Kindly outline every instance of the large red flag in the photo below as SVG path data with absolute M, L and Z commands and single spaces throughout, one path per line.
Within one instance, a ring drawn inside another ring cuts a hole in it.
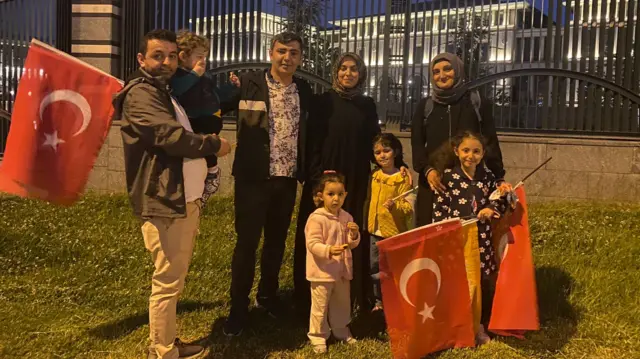
M 33 40 L 26 59 L 24 72 L 20 81 L 11 122 L 4 158 L 0 166 L 0 191 L 23 196 L 35 197 L 58 204 L 68 205 L 74 202 L 83 191 L 96 158 L 108 132 L 112 109 L 111 100 L 113 94 L 120 90 L 122 86 L 117 79 L 98 70 L 37 40 Z
M 384 240 L 377 243 L 380 255 L 380 274 L 385 313 L 394 358 L 419 358 L 429 353 L 453 347 L 470 347 L 475 345 L 471 307 L 465 267 L 463 233 L 460 220 L 453 220 L 422 227 Z
M 497 334 L 522 338 L 526 330 L 539 330 L 539 320 L 536 284 L 528 221 L 528 212 L 524 187 L 520 186 L 516 190 L 519 201 L 514 212 L 504 217 L 498 224 L 494 231 L 494 244 L 499 265 L 499 272 L 497 280 L 492 313 L 488 329 Z

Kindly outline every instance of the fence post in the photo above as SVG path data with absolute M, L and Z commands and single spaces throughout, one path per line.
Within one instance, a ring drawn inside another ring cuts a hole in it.
M 56 3 L 56 12 L 55 14 L 57 22 L 55 33 L 56 35 L 56 47 L 60 50 L 66 52 L 70 52 L 71 48 L 72 24 L 71 20 L 72 10 L 72 0 L 58 0 Z
M 390 33 L 391 21 L 392 1 L 390 0 L 386 0 L 385 16 L 383 50 L 383 56 L 382 79 L 380 93 L 380 98 L 378 106 L 378 113 L 380 122 L 385 123 L 387 122 L 387 115 L 389 92 L 389 77 L 390 43 Z
M 116 76 L 120 76 L 120 63 L 121 43 L 119 33 L 121 18 L 122 0 L 103 0 L 98 4 L 91 0 L 74 0 L 72 5 L 71 40 L 71 54 L 76 57 L 106 72 Z

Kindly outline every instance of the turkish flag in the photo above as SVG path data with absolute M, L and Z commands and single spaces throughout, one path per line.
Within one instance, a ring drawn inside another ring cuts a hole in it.
M 32 40 L 25 64 L 25 69 L 19 85 L 3 161 L 0 166 L 0 191 L 6 192 L 25 197 L 35 197 L 57 204 L 70 205 L 77 199 L 83 191 L 96 158 L 108 132 L 112 110 L 112 95 L 123 88 L 117 79 L 37 40 Z
M 539 330 L 539 322 L 535 270 L 533 262 L 528 220 L 528 211 L 524 186 L 520 186 L 516 190 L 519 201 L 515 210 L 500 220 L 494 230 L 493 240 L 499 266 L 499 270 L 491 317 L 488 329 L 497 334 L 522 338 L 526 330 Z
M 427 354 L 441 350 L 456 347 L 471 347 L 475 345 L 472 314 L 465 266 L 464 249 L 465 241 L 460 220 L 455 219 L 429 225 L 377 242 L 380 255 L 380 273 L 383 299 L 392 352 L 395 358 L 420 358 Z

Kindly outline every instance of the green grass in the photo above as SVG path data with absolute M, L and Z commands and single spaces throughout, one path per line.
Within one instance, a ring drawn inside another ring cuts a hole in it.
M 123 196 L 89 196 L 71 208 L 61 208 L 35 201 L 0 196 L 0 358 L 142 358 L 147 346 L 148 329 L 147 306 L 152 268 L 150 257 L 144 247 L 139 228 Z M 527 340 L 500 338 L 481 348 L 444 351 L 437 357 L 442 359 L 463 358 L 640 358 L 640 205 L 573 204 L 539 204 L 531 207 L 531 224 L 540 300 L 541 330 L 527 335 Z M 253 312 L 251 328 L 240 338 L 228 339 L 221 334 L 221 327 L 228 310 L 231 255 L 235 241 L 232 198 L 217 198 L 209 207 L 203 218 L 192 265 L 179 306 L 179 333 L 184 340 L 201 342 L 208 346 L 209 358 L 316 358 L 307 344 L 306 323 L 292 319 L 276 322 Z M 390 358 L 387 336 L 369 318 L 356 318 L 352 326 L 354 333 L 361 341 L 354 347 L 337 344 L 329 346 L 330 358 Z M 281 276 L 282 290 L 287 299 L 292 287 L 292 252 L 289 244 Z

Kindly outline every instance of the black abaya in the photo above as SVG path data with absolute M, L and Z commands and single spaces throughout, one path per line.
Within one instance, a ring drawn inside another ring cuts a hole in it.
M 352 99 L 343 98 L 334 91 L 330 90 L 314 99 L 314 108 L 310 115 L 308 140 L 310 157 L 309 161 L 308 178 L 304 185 L 298 217 L 294 258 L 294 272 L 295 300 L 299 307 L 308 311 L 310 304 L 309 284 L 306 280 L 306 251 L 304 230 L 308 217 L 315 208 L 312 201 L 312 187 L 325 170 L 333 170 L 345 175 L 347 196 L 342 209 L 351 214 L 363 233 L 364 229 L 364 210 L 371 170 L 371 162 L 373 158 L 373 139 L 381 132 L 374 101 L 370 97 L 358 96 Z M 352 298 L 357 298 L 360 305 L 364 305 L 368 290 L 369 271 L 368 266 L 369 240 L 363 236 L 359 246 L 353 250 L 354 260 L 354 278 L 352 282 Z

